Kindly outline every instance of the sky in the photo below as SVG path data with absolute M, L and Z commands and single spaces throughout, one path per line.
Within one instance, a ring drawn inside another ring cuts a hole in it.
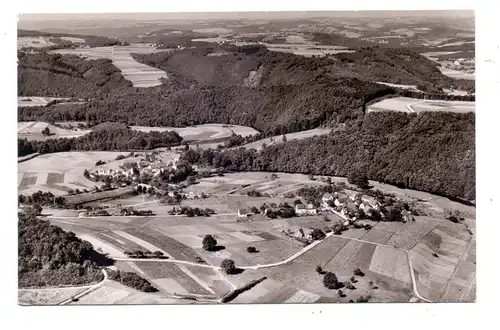
M 323 17 L 397 17 L 405 16 L 422 17 L 474 17 L 474 11 L 459 11 L 455 10 L 453 11 L 338 11 L 294 12 L 239 12 L 199 13 L 195 12 L 173 13 L 124 13 L 120 14 L 104 13 L 98 14 L 94 13 L 84 14 L 80 13 L 76 14 L 20 14 L 20 21 L 42 21 L 65 20 L 134 20 L 139 21 L 169 19 L 180 19 L 184 20 L 189 19 L 241 19 L 245 18 L 252 19 L 281 19 L 300 18 Z

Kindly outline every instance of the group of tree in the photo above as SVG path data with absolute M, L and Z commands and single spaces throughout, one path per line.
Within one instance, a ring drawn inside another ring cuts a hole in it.
M 163 259 L 167 258 L 162 251 L 153 251 L 155 252 L 148 251 L 136 250 L 134 251 L 125 251 L 124 254 L 128 256 L 130 258 L 147 259 L 154 258 L 159 259 Z
M 174 131 L 157 132 L 159 131 L 145 132 L 136 131 L 129 128 L 124 124 L 116 123 L 104 123 L 94 127 L 90 133 L 76 138 L 68 138 L 50 139 L 41 141 L 22 139 L 18 139 L 18 155 L 23 156 L 34 152 L 45 153 L 72 151 L 104 151 L 144 149 L 153 149 L 161 147 L 167 147 L 180 145 L 182 138 Z M 103 164 L 101 160 L 96 166 Z
M 118 270 L 107 270 L 109 275 L 109 279 L 118 282 L 122 284 L 140 291 L 145 292 L 151 293 L 158 292 L 158 289 L 154 287 L 151 283 L 137 274 L 133 272 L 129 272 Z
M 90 243 L 80 239 L 72 232 L 67 232 L 56 226 L 52 225 L 47 221 L 39 219 L 33 215 L 19 214 L 18 229 L 18 271 L 20 287 L 70 285 L 78 285 L 102 280 L 101 266 L 111 264 L 111 260 L 95 251 Z
M 64 197 L 60 196 L 56 196 L 50 192 L 38 191 L 30 195 L 19 194 L 18 199 L 18 204 L 31 205 L 51 206 L 62 207 L 66 205 L 66 201 Z
M 125 216 L 152 216 L 156 214 L 151 210 L 136 210 L 132 207 L 127 207 L 129 208 L 122 208 L 120 211 L 120 215 Z
M 198 207 L 183 206 L 178 208 L 174 207 L 168 213 L 172 215 L 184 215 L 188 217 L 208 217 L 216 213 L 213 209 L 207 208 L 203 209 Z

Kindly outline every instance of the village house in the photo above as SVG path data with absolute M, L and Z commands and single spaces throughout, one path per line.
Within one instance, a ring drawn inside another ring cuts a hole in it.
M 254 213 L 249 212 L 247 209 L 241 208 L 237 210 L 239 211 L 238 212 L 237 214 L 239 218 L 245 218 L 249 217 Z
M 414 219 L 412 213 L 408 211 L 404 210 L 403 209 L 402 214 L 404 222 L 406 222 L 413 221 Z
M 362 202 L 363 202 L 367 204 L 372 208 L 378 210 L 380 209 L 381 204 L 373 197 L 365 195 L 364 194 L 361 198 Z
M 295 205 L 295 213 L 300 216 L 303 215 L 316 215 L 317 213 L 317 211 L 312 204 L 308 204 L 307 206 L 303 204 L 299 204 Z
M 325 193 L 322 198 L 322 200 L 323 202 L 328 204 L 329 201 L 333 201 L 334 199 L 334 198 L 331 194 L 327 193 Z

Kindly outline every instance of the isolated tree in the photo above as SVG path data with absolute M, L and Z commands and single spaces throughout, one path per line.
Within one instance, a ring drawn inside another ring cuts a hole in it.
M 345 296 L 342 290 L 339 289 L 337 292 L 339 296 L 340 297 L 344 297 Z
M 257 250 L 254 246 L 251 246 L 247 247 L 247 252 L 250 253 L 256 253 L 257 251 Z
M 369 188 L 369 184 L 367 175 L 365 171 L 361 170 L 358 169 L 351 172 L 348 176 L 348 182 L 357 186 L 362 189 L 365 189 Z
M 357 276 L 363 277 L 365 275 L 364 272 L 361 271 L 361 269 L 357 268 L 355 269 L 354 269 L 353 273 L 356 277 Z
M 49 128 L 48 126 L 46 127 L 42 130 L 42 135 L 47 136 L 49 136 L 51 133 Z
M 220 267 L 224 270 L 226 274 L 233 274 L 236 269 L 234 261 L 231 259 L 225 259 L 221 262 L 221 266 Z
M 211 235 L 205 235 L 205 236 L 202 241 L 203 250 L 204 249 L 207 251 L 213 251 L 214 249 L 217 245 L 217 240 Z
M 336 289 L 338 286 L 338 280 L 335 274 L 331 272 L 327 272 L 324 276 L 323 279 L 323 283 L 326 288 L 331 289 Z
M 353 284 L 349 281 L 346 281 L 343 283 L 345 288 L 352 290 L 355 290 L 356 289 Z
M 382 220 L 382 217 L 380 211 L 373 209 L 372 208 L 369 212 L 369 216 L 372 221 L 374 221 L 378 222 Z
M 287 142 L 287 138 L 285 134 L 283 134 L 282 139 L 283 142 Z
M 325 273 L 321 266 L 320 265 L 316 266 L 316 269 L 315 269 L 317 273 L 322 274 L 324 274 Z
M 403 220 L 402 210 L 397 206 L 392 206 L 394 207 L 390 207 L 387 214 L 387 220 L 393 222 L 399 222 Z
M 311 234 L 311 238 L 314 240 L 320 240 L 324 239 L 326 235 L 325 234 L 321 229 L 317 228 L 316 228 L 312 230 Z
M 367 296 L 362 296 L 358 298 L 356 302 L 360 303 L 361 301 L 361 303 L 365 303 L 369 301 L 372 297 L 369 295 L 365 295 Z

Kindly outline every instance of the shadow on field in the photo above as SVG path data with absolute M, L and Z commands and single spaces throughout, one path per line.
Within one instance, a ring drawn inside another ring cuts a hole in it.
M 211 251 L 215 252 L 220 251 L 225 249 L 225 246 L 218 245 L 211 249 Z
M 112 259 L 94 250 L 93 250 L 89 252 L 89 259 L 95 262 L 99 265 L 105 267 L 114 265 L 115 261 Z
M 244 269 L 238 268 L 233 269 L 230 273 L 230 275 L 236 275 L 240 274 L 244 272 Z

